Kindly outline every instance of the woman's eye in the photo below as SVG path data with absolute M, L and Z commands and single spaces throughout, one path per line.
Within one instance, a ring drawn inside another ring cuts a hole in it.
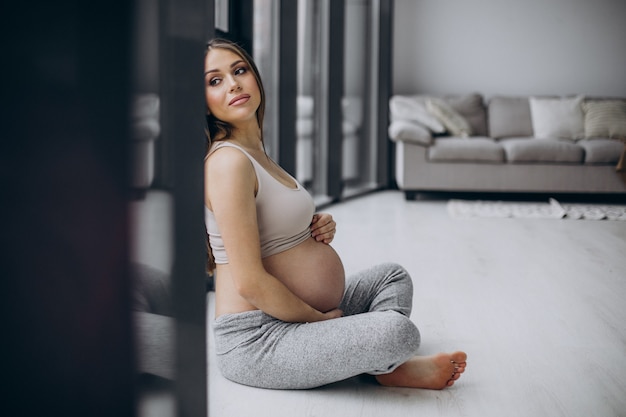
M 214 86 L 218 85 L 221 81 L 221 79 L 217 78 L 212 78 L 211 80 L 210 78 L 209 84 L 210 86 Z
M 240 67 L 238 68 L 234 71 L 235 76 L 236 75 L 240 75 L 246 72 L 246 68 L 242 67 Z

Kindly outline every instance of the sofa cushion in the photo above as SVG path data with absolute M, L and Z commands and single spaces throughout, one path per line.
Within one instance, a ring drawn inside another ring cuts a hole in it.
M 455 136 L 462 136 L 464 137 L 472 135 L 472 128 L 468 121 L 445 100 L 437 98 L 431 98 L 427 100 L 426 105 L 427 110 L 437 118 L 444 126 L 449 133 Z
M 464 117 L 471 126 L 472 134 L 479 136 L 487 136 L 487 115 L 482 95 L 475 93 L 471 94 L 456 96 L 445 96 L 444 99 L 460 114 Z
M 489 100 L 488 107 L 488 113 L 489 135 L 494 138 L 521 137 L 533 136 L 533 128 L 529 101 L 528 97 L 500 96 L 495 96 Z
M 583 161 L 584 151 L 582 147 L 571 141 L 552 139 L 538 140 L 534 138 L 510 138 L 499 141 L 504 148 L 506 155 L 506 160 L 513 163 L 520 162 L 543 162 L 566 163 L 580 163 Z
M 132 301 L 132 306 L 133 310 L 169 316 L 173 315 L 171 303 L 170 276 L 166 273 L 153 267 L 139 263 L 131 263 L 130 270 L 133 284 Z
M 427 99 L 423 96 L 408 96 L 396 95 L 391 98 L 389 104 L 391 121 L 406 120 L 420 123 L 434 133 L 445 133 L 445 128 L 439 120 L 426 109 L 425 100 Z
M 578 145 L 584 149 L 585 153 L 585 157 L 584 162 L 587 164 L 616 164 L 619 160 L 624 147 L 623 143 L 614 139 L 599 138 L 595 139 L 585 139 L 578 142 Z
M 584 117 L 584 132 L 586 138 L 597 137 L 604 137 L 608 138 L 619 137 L 626 137 L 626 100 L 594 100 L 592 101 L 587 101 L 583 103 Z
M 472 162 L 490 162 L 499 163 L 504 162 L 504 150 L 499 144 L 490 138 L 482 137 L 463 138 L 455 137 L 440 137 L 435 139 L 434 144 L 428 148 L 428 158 L 432 161 L 449 161 Z
M 136 362 L 135 365 L 138 373 L 155 375 L 170 380 L 175 380 L 176 372 L 176 354 L 175 345 L 177 325 L 176 319 L 171 316 L 167 316 L 141 311 L 135 311 L 132 316 L 133 322 L 133 336 Z
M 408 120 L 395 120 L 390 123 L 388 130 L 389 137 L 394 141 L 404 141 L 418 144 L 426 146 L 430 145 L 432 141 L 432 136 L 429 130 L 424 126 L 416 122 Z
M 583 96 L 578 96 L 573 98 L 555 98 L 531 97 L 529 99 L 534 136 L 541 139 L 550 138 L 556 138 L 579 139 L 584 137 L 584 115 L 582 107 Z

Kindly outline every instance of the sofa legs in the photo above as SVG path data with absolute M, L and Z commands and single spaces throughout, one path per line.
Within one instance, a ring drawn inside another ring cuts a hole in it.
M 405 190 L 404 192 L 406 201 L 422 201 L 426 200 L 439 199 L 443 194 L 445 197 L 445 192 L 426 191 L 410 190 Z
M 420 193 L 416 191 L 405 191 L 404 194 L 405 194 L 405 198 L 407 201 L 411 201 L 420 200 Z

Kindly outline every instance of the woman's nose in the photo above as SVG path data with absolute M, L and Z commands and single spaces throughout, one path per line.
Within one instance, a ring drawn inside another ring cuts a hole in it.
M 230 83 L 229 88 L 230 86 L 230 91 L 236 91 L 240 89 L 241 88 L 238 81 L 234 77 L 230 77 Z

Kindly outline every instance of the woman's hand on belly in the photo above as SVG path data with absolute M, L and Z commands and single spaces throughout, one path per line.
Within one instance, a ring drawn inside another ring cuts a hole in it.
M 316 213 L 313 217 L 310 227 L 311 232 L 311 236 L 318 242 L 322 242 L 326 244 L 330 244 L 334 238 L 336 231 L 336 223 L 332 217 L 329 213 Z

